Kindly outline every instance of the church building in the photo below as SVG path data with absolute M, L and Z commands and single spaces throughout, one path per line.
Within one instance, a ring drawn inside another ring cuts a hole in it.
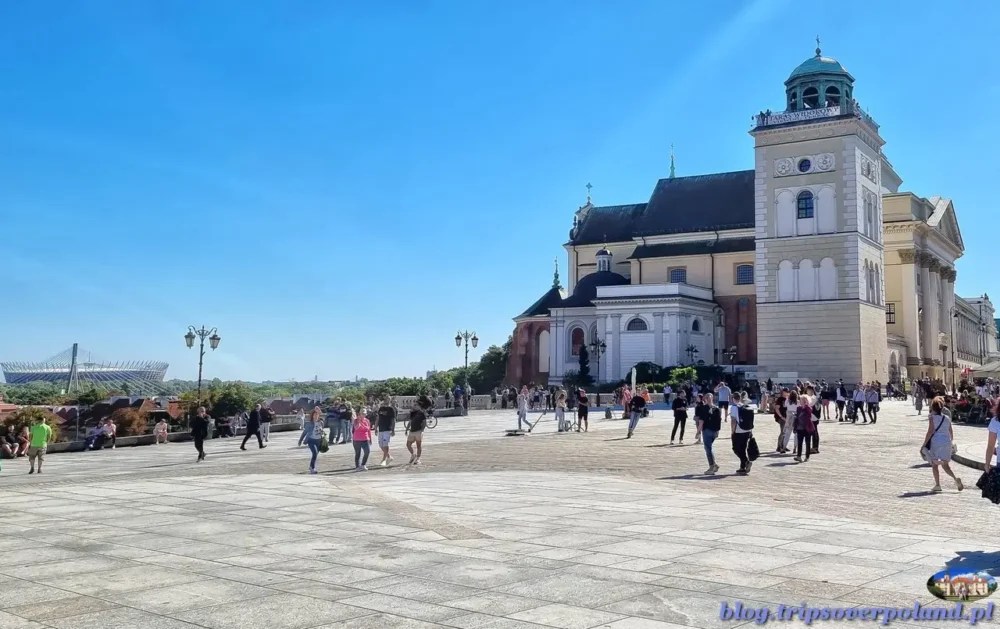
M 677 178 L 672 157 L 669 176 L 656 182 L 647 202 L 595 207 L 589 198 L 575 213 L 566 248 L 568 275 L 564 290 L 557 271 L 551 288 L 517 318 L 507 377 L 508 383 L 560 384 L 567 373 L 578 369 L 581 347 L 590 353 L 591 375 L 606 383 L 625 379 L 634 364 L 647 361 L 662 366 L 697 364 L 731 365 L 747 377 L 789 382 L 799 378 L 887 382 L 926 375 L 951 381 L 956 370 L 994 358 L 997 348 L 992 306 L 985 295 L 972 305 L 954 295 L 955 262 L 965 251 L 952 201 L 900 191 L 901 179 L 883 153 L 879 125 L 855 101 L 853 76 L 836 60 L 823 56 L 819 48 L 785 80 L 785 111 L 763 111 L 753 117 L 754 169 Z M 961 331 L 968 350 L 974 337 L 982 341 L 979 355 L 957 349 L 951 339 Z

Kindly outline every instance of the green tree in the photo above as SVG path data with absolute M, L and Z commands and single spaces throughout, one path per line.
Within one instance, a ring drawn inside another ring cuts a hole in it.
M 489 347 L 481 357 L 477 364 L 477 382 L 473 385 L 475 389 L 484 394 L 500 386 L 504 381 L 506 374 L 506 368 L 509 357 L 509 344 L 505 343 L 503 348 L 495 345 Z
M 15 385 L 8 385 L 5 391 L 5 400 L 10 403 L 20 405 L 39 405 L 56 404 L 62 401 L 62 389 L 53 383 L 45 382 L 32 382 L 27 384 Z
M 581 345 L 578 359 L 579 367 L 577 375 L 577 384 L 584 387 L 593 385 L 594 381 L 590 371 L 590 364 L 589 353 L 585 345 Z
M 6 415 L 0 422 L 0 424 L 12 431 L 19 431 L 22 426 L 29 426 L 39 419 L 44 419 L 52 431 L 52 442 L 61 440 L 60 427 L 62 419 L 51 412 L 43 408 L 26 406 Z
M 428 388 L 435 390 L 440 394 L 444 394 L 444 391 L 454 389 L 455 383 L 452 373 L 448 371 L 438 371 L 431 375 L 427 380 Z
M 105 389 L 101 389 L 94 386 L 91 387 L 77 395 L 75 400 L 78 405 L 90 406 L 109 398 L 108 393 Z
M 237 415 L 243 412 L 249 411 L 260 398 L 248 385 L 238 382 L 230 382 L 222 385 L 217 392 L 213 392 L 213 397 L 210 401 L 211 408 L 210 412 L 215 417 L 227 417 Z
M 668 381 L 672 386 L 689 381 L 694 381 L 697 377 L 697 371 L 694 367 L 689 366 L 685 367 L 676 367 L 670 371 Z

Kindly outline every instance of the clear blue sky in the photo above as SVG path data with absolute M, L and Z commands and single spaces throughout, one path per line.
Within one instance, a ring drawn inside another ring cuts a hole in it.
M 0 10 L 0 223 L 5 270 L 0 321 L 0 360 L 41 360 L 77 342 L 106 359 L 169 360 L 168 377 L 194 378 L 197 358 L 181 341 L 188 323 L 219 326 L 223 346 L 207 362 L 206 377 L 253 379 L 411 375 L 462 363 L 452 339 L 460 327 L 478 330 L 482 348 L 506 340 L 514 317 L 550 286 L 554 256 L 565 274 L 564 241 L 589 180 L 597 204 L 645 202 L 657 178 L 667 175 L 670 143 L 676 144 L 678 176 L 750 168 L 754 154 L 748 131 L 751 114 L 783 106 L 783 81 L 794 67 L 812 54 L 819 33 L 824 53 L 840 60 L 856 77 L 856 96 L 882 126 L 887 154 L 911 191 L 954 198 L 967 248 L 956 284 L 963 295 L 995 292 L 995 238 L 999 86 L 996 35 L 1000 4 L 991 1 L 812 3 L 777 0 L 700 2 L 629 1 L 449 2 L 66 2 L 5 2 Z

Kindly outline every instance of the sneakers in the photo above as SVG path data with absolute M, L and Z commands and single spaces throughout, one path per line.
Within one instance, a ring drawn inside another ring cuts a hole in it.
M 29 471 L 29 474 L 33 474 L 35 473 L 35 469 L 33 468 L 32 467 Z
M 719 469 L 718 465 L 711 465 L 704 473 L 704 475 L 712 475 L 716 474 L 719 470 Z
M 679 442 L 679 445 L 684 445 L 683 439 L 682 438 Z
M 749 473 L 751 469 L 753 461 L 748 461 L 745 469 L 746 473 Z
M 311 475 L 314 475 L 318 473 L 318 472 L 315 468 L 311 468 L 309 471 L 310 476 Z
M 416 455 L 411 455 L 411 457 L 408 463 L 408 464 L 413 465 L 416 459 Z
M 795 462 L 800 463 L 802 462 L 802 458 L 799 456 L 795 456 L 794 459 Z
M 246 449 L 245 445 L 241 445 L 240 449 L 243 451 L 246 451 Z
M 631 438 L 633 433 L 630 430 L 627 434 L 626 439 L 630 439 Z
M 674 445 L 674 441 L 672 439 L 670 442 L 670 445 Z
M 420 460 L 421 459 L 417 458 L 413 461 L 413 465 L 420 465 Z
M 702 441 L 701 437 L 696 437 L 696 439 L 695 443 L 697 444 L 701 444 L 702 442 Z
M 964 489 L 964 484 L 961 478 L 956 478 L 956 484 L 959 492 L 963 491 Z
M 362 471 L 368 471 L 368 469 L 366 465 L 362 465 L 360 469 Z
M 379 464 L 380 467 L 386 467 L 388 464 L 388 459 L 383 459 Z
M 259 449 L 263 449 L 267 447 L 267 446 L 266 442 L 265 444 L 259 446 Z
M 936 485 L 931 489 L 932 493 L 941 493 L 942 491 L 942 489 L 940 485 Z

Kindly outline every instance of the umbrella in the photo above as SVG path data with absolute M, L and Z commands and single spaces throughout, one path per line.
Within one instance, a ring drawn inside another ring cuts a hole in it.
M 995 378 L 1000 377 L 1000 360 L 990 362 L 975 369 L 972 372 L 975 377 L 982 378 Z

